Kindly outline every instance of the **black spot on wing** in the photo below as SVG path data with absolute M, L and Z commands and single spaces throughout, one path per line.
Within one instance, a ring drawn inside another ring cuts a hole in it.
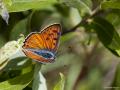
M 52 38 L 55 40 L 57 40 L 57 38 Z
M 56 45 L 56 43 L 53 43 L 53 45 Z
M 54 33 L 58 33 L 58 31 L 57 30 L 53 30 Z
M 46 39 L 47 40 L 49 40 L 48 36 Z
M 47 34 L 50 36 L 51 36 L 54 34 L 52 33 Z

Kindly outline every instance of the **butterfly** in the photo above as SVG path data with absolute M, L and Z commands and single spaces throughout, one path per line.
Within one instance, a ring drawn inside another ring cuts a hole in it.
M 61 25 L 59 24 L 54 24 L 50 25 L 45 28 L 39 32 L 33 32 L 28 35 L 23 43 L 24 43 L 22 47 L 22 50 L 26 56 L 32 59 L 42 63 L 50 63 L 55 61 L 55 57 L 57 49 L 58 49 L 59 41 L 61 34 Z

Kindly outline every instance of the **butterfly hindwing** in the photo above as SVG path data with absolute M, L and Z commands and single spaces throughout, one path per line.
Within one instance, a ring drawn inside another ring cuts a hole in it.
M 38 55 L 31 51 L 27 50 L 23 49 L 25 50 L 23 50 L 27 57 L 28 56 L 30 58 L 42 63 L 54 62 L 53 61 L 55 60 L 50 60 L 46 59 L 39 55 Z

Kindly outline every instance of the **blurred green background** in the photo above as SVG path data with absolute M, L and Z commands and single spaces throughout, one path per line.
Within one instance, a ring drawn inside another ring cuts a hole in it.
M 120 30 L 120 0 L 0 0 L 0 15 L 1 13 L 0 22 L 0 71 L 0 90 L 46 90 L 45 88 L 41 89 L 35 89 L 33 82 L 39 83 L 40 82 L 33 80 L 38 77 L 33 76 L 35 72 L 33 72 L 36 64 L 37 63 L 28 58 L 23 56 L 19 56 L 19 53 L 17 59 L 14 54 L 12 58 L 11 58 L 12 53 L 10 52 L 10 47 L 13 51 L 12 52 L 16 52 L 16 49 L 12 49 L 12 45 L 14 48 L 14 44 L 11 43 L 11 45 L 9 48 L 7 43 L 13 41 L 17 42 L 21 37 L 21 34 L 26 37 L 29 33 L 34 32 L 40 32 L 41 28 L 45 28 L 45 26 L 54 23 L 60 23 L 62 27 L 62 35 L 61 35 L 59 48 L 57 52 L 56 59 L 55 63 L 45 64 L 40 64 L 40 72 L 44 75 L 46 82 L 47 90 L 120 90 L 120 63 L 119 59 L 120 55 L 120 38 L 119 34 Z M 6 57 L 4 53 L 11 54 Z M 22 44 L 18 45 L 19 46 Z

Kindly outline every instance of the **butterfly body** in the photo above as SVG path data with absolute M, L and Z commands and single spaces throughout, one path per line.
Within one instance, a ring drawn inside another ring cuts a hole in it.
M 51 25 L 46 28 L 40 32 L 36 33 L 38 32 L 36 32 L 29 34 L 27 38 L 25 39 L 24 44 L 22 47 L 23 48 L 23 52 L 24 52 L 27 57 L 28 55 L 28 57 L 40 62 L 44 63 L 53 62 L 55 60 L 55 56 L 58 46 L 59 36 L 60 38 L 61 33 L 61 29 L 60 24 L 54 24 L 52 25 Z

